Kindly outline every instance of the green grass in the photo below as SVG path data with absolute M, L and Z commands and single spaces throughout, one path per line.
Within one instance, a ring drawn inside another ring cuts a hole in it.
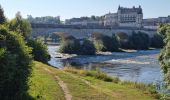
M 135 98 L 138 98 L 138 100 L 146 100 L 159 99 L 160 95 L 156 92 L 154 87 L 150 85 L 145 85 L 147 84 L 133 82 L 127 81 L 121 81 L 117 78 L 115 77 L 111 77 L 106 74 L 99 71 L 91 71 L 79 70 L 71 67 L 68 67 L 64 68 L 64 71 L 74 74 L 79 76 L 79 78 L 84 79 L 88 81 L 93 84 L 96 88 L 97 89 L 102 89 L 104 93 L 112 94 L 113 92 L 113 95 L 111 95 L 119 100 L 131 100 Z
M 35 62 L 35 65 L 33 69 L 33 74 L 29 81 L 30 88 L 28 92 L 29 94 L 37 100 L 64 100 L 64 95 L 62 90 L 55 79 L 54 75 L 49 74 L 48 72 L 43 69 L 46 68 L 53 72 L 55 75 L 59 76 L 61 80 L 65 83 L 66 83 L 71 95 L 73 96 L 71 100 L 156 100 L 159 95 L 157 94 L 153 88 L 154 87 L 148 86 L 148 85 L 125 81 L 125 82 L 121 81 L 117 78 L 113 78 L 105 74 L 100 72 L 79 70 L 72 68 L 66 68 L 63 70 L 56 69 L 38 62 Z M 85 83 L 87 82 L 91 83 L 89 84 Z
M 36 100 L 64 100 L 64 95 L 60 87 L 57 82 L 58 81 L 54 79 L 54 77 L 42 69 L 43 67 L 47 67 L 48 66 L 41 63 L 36 62 L 34 66 L 33 65 L 33 69 L 31 77 L 30 76 L 28 84 L 30 88 L 28 92 L 30 96 L 31 96 Z

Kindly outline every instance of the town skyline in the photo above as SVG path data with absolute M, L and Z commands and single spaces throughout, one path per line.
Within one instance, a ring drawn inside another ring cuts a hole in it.
M 75 17 L 87 16 L 90 17 L 91 15 L 100 16 L 110 12 L 112 13 L 116 12 L 119 5 L 125 7 L 131 7 L 136 6 L 137 8 L 140 4 L 143 9 L 144 17 L 145 18 L 149 18 L 166 17 L 169 15 L 170 15 L 167 10 L 168 9 L 170 9 L 169 5 L 170 1 L 166 0 L 164 2 L 157 0 L 149 0 L 151 1 L 143 0 L 125 0 L 127 1 L 119 0 L 108 0 L 107 2 L 100 0 L 92 0 L 94 1 L 86 0 L 79 1 L 77 0 L 72 0 L 72 2 L 66 2 L 66 0 L 58 1 L 60 0 L 51 0 L 51 2 L 47 1 L 49 0 L 44 0 L 44 2 L 34 1 L 35 0 L 23 1 L 18 1 L 16 0 L 8 2 L 6 0 L 2 0 L 0 4 L 4 8 L 5 12 L 5 14 L 9 19 L 14 18 L 16 12 L 19 10 L 25 19 L 27 16 L 28 15 L 32 15 L 33 17 L 50 16 L 60 16 L 61 18 L 61 20 L 69 19 Z M 152 2 L 152 6 L 151 4 Z

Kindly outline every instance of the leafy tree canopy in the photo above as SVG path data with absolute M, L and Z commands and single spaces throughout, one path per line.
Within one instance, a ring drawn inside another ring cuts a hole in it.
M 9 27 L 10 31 L 15 31 L 19 33 L 23 36 L 26 38 L 24 39 L 28 39 L 31 34 L 32 30 L 31 25 L 28 20 L 22 18 L 22 17 L 19 11 L 18 13 L 17 13 L 15 18 L 9 22 Z

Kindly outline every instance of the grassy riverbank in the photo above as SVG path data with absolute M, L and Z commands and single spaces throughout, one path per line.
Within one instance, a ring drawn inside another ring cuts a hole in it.
M 34 65 L 32 75 L 29 79 L 28 83 L 30 87 L 29 92 L 28 90 L 29 95 L 36 99 L 41 100 L 63 100 L 68 99 L 66 95 L 70 95 L 72 99 L 73 100 L 153 100 L 160 96 L 156 93 L 152 87 L 144 85 L 145 84 L 140 84 L 129 82 L 123 82 L 119 80 L 116 78 L 112 78 L 103 73 L 99 72 L 91 71 L 78 70 L 70 68 L 67 68 L 63 70 L 56 69 L 49 66 L 41 63 L 39 62 L 34 62 Z M 60 83 L 66 84 L 67 89 L 63 88 Z

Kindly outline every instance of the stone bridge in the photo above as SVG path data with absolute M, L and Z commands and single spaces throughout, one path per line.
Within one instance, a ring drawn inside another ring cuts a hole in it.
M 151 37 L 156 33 L 156 30 L 153 30 L 141 28 L 140 29 L 138 28 L 133 28 L 113 27 L 115 28 L 109 27 L 105 27 L 101 26 L 93 27 L 81 26 L 73 25 L 75 26 L 71 25 L 61 25 L 45 24 L 33 24 L 32 22 L 32 26 L 33 30 L 32 33 L 34 37 L 38 36 L 42 36 L 49 35 L 55 32 L 63 32 L 73 36 L 76 38 L 80 39 L 84 38 L 88 38 L 90 37 L 92 33 L 97 32 L 110 36 L 113 34 L 120 32 L 123 32 L 128 34 L 128 36 L 129 34 L 130 36 L 133 31 L 137 32 L 139 31 L 143 32 L 147 34 Z

